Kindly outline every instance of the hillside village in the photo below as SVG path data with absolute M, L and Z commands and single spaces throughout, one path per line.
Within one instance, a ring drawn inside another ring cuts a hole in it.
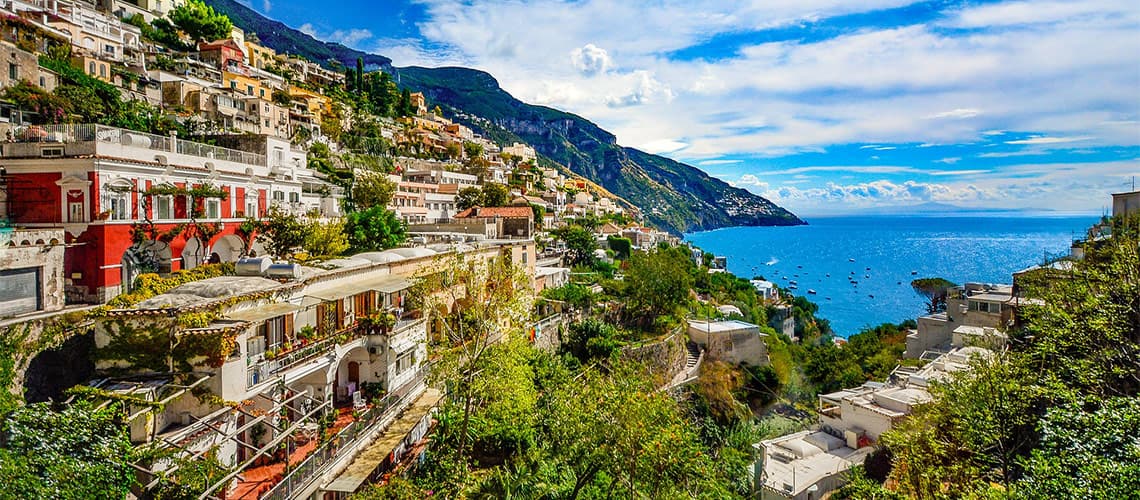
M 884 325 L 839 342 L 808 300 L 759 276 L 744 278 L 729 274 L 726 261 L 645 224 L 640 209 L 559 166 L 520 141 L 495 141 L 456 121 L 382 71 L 319 64 L 265 47 L 196 0 L 8 0 L 0 3 L 0 40 L 10 71 L 0 74 L 0 194 L 0 318 L 0 414 L 10 415 L 0 432 L 0 470 L 13 479 L 13 497 L 188 498 L 206 499 L 490 497 L 639 497 L 859 498 L 892 440 L 923 406 L 938 401 L 941 385 L 1005 355 L 1041 300 L 1039 281 L 1083 265 L 1083 251 L 1112 238 L 1082 240 L 1071 257 L 1013 275 L 1011 285 L 954 284 L 931 291 L 930 313 L 904 325 Z M 1119 221 L 1135 215 L 1140 193 L 1115 195 Z

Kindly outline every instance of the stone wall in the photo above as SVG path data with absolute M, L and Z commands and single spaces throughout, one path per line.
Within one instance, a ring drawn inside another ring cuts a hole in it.
M 662 386 L 666 384 L 685 368 L 686 354 L 686 337 L 681 328 L 677 328 L 674 332 L 659 340 L 630 346 L 623 349 L 622 358 L 645 364 L 656 377 L 658 384 Z

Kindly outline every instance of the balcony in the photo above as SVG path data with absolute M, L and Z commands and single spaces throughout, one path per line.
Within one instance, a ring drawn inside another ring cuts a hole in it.
M 382 398 L 379 402 L 368 409 L 354 422 L 343 429 L 306 457 L 301 463 L 291 468 L 291 472 L 270 490 L 259 498 L 264 499 L 283 499 L 293 498 L 301 494 L 308 485 L 326 473 L 336 462 L 357 452 L 379 430 L 387 426 L 395 415 L 401 412 L 419 397 L 424 387 L 425 371 L 420 371 L 415 378 Z
M 56 125 L 38 125 L 18 127 L 13 130 L 13 137 L 16 142 L 5 146 L 3 152 L 5 157 L 42 157 L 42 145 L 47 144 L 61 144 L 66 146 L 62 156 L 76 156 L 110 152 L 114 156 L 137 156 L 148 161 L 155 161 L 155 155 L 119 154 L 115 155 L 113 151 L 102 151 L 106 147 L 120 147 L 119 152 L 126 153 L 127 149 L 176 154 L 248 165 L 267 166 L 265 155 L 230 149 L 184 140 L 171 136 L 163 136 L 95 124 L 60 124 Z

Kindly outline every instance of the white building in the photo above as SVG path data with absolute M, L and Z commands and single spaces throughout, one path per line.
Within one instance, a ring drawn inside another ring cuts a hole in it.
M 768 365 L 769 360 L 765 342 L 766 335 L 762 333 L 757 325 L 735 320 L 720 321 L 688 320 L 688 333 L 691 340 L 706 351 L 710 359 L 719 360 L 732 364 L 746 364 L 754 366 Z

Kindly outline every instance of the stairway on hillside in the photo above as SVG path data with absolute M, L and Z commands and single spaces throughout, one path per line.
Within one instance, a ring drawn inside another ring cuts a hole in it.
M 696 367 L 700 360 L 700 349 L 698 345 L 692 342 L 688 342 L 686 345 L 687 349 L 685 369 L 685 373 L 691 373 L 694 368 Z

